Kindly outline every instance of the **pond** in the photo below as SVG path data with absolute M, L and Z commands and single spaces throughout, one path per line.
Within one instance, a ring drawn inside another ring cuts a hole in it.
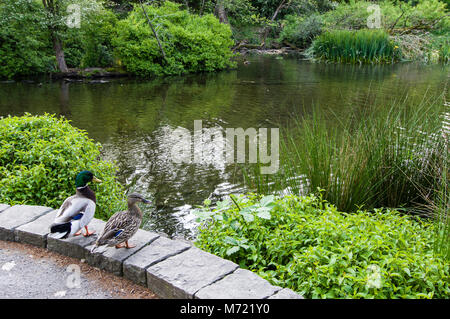
M 287 125 L 292 116 L 301 116 L 316 106 L 339 117 L 344 117 L 357 110 L 368 106 L 375 97 L 388 100 L 400 99 L 406 95 L 422 98 L 425 92 L 441 94 L 448 84 L 448 67 L 437 65 L 401 64 L 376 66 L 365 66 L 322 64 L 308 62 L 295 57 L 249 56 L 246 62 L 240 61 L 237 69 L 213 74 L 200 74 L 146 81 L 133 79 L 123 79 L 87 81 L 51 81 L 43 80 L 0 83 L 0 115 L 22 115 L 25 111 L 34 114 L 53 113 L 67 117 L 74 126 L 86 130 L 91 138 L 103 144 L 103 157 L 117 161 L 119 169 L 119 180 L 131 191 L 141 192 L 153 201 L 152 207 L 146 208 L 143 228 L 189 239 L 195 236 L 196 221 L 191 209 L 207 198 L 218 199 L 225 194 L 242 192 L 244 188 L 238 165 L 230 165 L 222 161 L 210 163 L 174 163 L 170 154 L 174 141 L 170 134 L 177 128 L 184 128 L 194 133 L 194 120 L 201 120 L 204 128 L 216 127 L 223 131 L 227 128 L 273 128 Z

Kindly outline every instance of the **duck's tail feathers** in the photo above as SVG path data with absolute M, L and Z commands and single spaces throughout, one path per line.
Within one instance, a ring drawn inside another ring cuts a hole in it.
M 68 223 L 60 224 L 52 224 L 50 227 L 50 232 L 49 236 L 53 238 L 59 239 L 66 238 L 70 234 L 71 230 L 71 224 L 69 221 Z

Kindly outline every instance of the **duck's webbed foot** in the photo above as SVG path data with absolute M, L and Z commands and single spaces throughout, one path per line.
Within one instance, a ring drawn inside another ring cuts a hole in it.
M 127 240 L 125 243 L 125 247 L 128 249 L 136 247 L 136 245 L 130 245 Z
M 89 232 L 88 228 L 89 227 L 85 226 L 86 233 L 82 235 L 85 237 L 88 237 L 96 233 L 94 232 L 96 231 Z M 80 232 L 81 234 L 81 229 Z

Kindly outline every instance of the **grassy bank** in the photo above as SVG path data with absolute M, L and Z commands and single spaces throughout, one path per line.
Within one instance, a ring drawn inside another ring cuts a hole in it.
M 407 97 L 403 100 L 379 100 L 374 92 L 371 97 L 375 102 L 358 113 L 354 112 L 345 120 L 338 120 L 338 117 L 317 108 L 303 118 L 294 118 L 290 127 L 282 131 L 280 146 L 281 166 L 279 171 L 272 175 L 260 175 L 258 165 L 243 168 L 248 186 L 263 194 L 278 192 L 285 192 L 304 195 L 322 189 L 324 198 L 342 211 L 353 211 L 362 207 L 369 209 L 384 207 L 400 208 L 411 213 L 428 214 L 424 206 L 442 185 L 444 173 L 448 171 L 447 141 L 443 133 L 444 97 L 425 96 L 420 99 Z

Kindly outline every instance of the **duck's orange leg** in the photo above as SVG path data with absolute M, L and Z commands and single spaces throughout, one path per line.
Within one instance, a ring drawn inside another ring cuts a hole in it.
M 85 226 L 86 233 L 82 235 L 85 237 L 87 237 L 93 235 L 95 232 L 95 230 L 91 232 L 90 233 L 87 226 Z M 81 230 L 80 231 L 81 233 Z
M 125 242 L 125 247 L 128 249 L 136 247 L 136 245 L 130 245 L 129 246 L 128 241 Z

